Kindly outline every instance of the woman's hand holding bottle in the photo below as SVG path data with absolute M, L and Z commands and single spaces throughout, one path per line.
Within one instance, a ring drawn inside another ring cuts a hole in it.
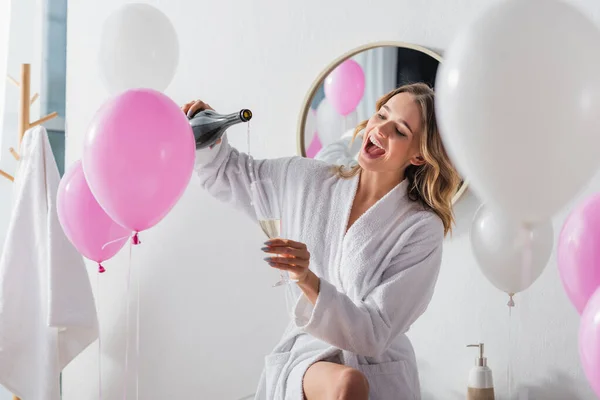
M 181 108 L 185 115 L 189 117 L 197 113 L 198 112 L 206 110 L 210 110 L 214 111 L 214 109 L 208 104 L 200 100 L 193 100 L 183 105 Z M 221 143 L 221 139 L 218 139 L 215 143 L 215 145 Z

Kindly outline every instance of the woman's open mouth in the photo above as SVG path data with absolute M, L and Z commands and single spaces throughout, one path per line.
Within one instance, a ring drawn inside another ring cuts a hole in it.
M 386 152 L 381 143 L 375 138 L 371 135 L 366 142 L 364 148 L 363 146 L 363 151 L 366 156 L 371 159 L 375 159 L 383 156 Z

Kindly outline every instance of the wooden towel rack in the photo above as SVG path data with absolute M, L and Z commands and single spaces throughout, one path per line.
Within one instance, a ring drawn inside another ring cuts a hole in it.
M 39 98 L 39 94 L 37 92 L 30 98 L 31 64 L 21 64 L 21 77 L 20 82 L 9 76 L 6 78 L 18 87 L 20 88 L 19 105 L 20 103 L 19 112 L 18 137 L 19 151 L 20 149 L 21 142 L 26 131 L 36 126 L 44 123 L 58 116 L 58 112 L 53 112 L 33 122 L 30 122 L 30 106 Z M 0 169 L 0 175 L 14 182 L 14 177 L 10 174 Z M 20 160 L 20 155 L 14 148 L 10 148 L 10 152 L 17 161 Z M 19 399 L 15 397 L 14 399 Z

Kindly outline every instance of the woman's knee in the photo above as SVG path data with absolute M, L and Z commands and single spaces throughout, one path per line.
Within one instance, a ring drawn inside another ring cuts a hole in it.
M 369 384 L 367 378 L 358 370 L 350 368 L 347 368 L 341 371 L 335 384 L 336 386 L 336 399 L 343 400 L 364 400 L 368 399 L 369 389 Z

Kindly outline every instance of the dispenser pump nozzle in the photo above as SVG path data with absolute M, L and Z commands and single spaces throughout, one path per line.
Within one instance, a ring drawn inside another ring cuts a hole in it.
M 475 344 L 467 345 L 467 347 L 478 347 L 479 349 L 479 356 L 476 360 L 476 365 L 479 366 L 486 366 L 487 364 L 487 360 L 484 356 L 484 344 L 482 343 L 478 343 L 480 344 Z

